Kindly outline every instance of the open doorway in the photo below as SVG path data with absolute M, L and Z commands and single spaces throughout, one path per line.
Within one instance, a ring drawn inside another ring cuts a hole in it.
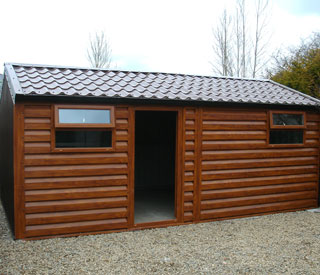
M 176 140 L 176 126 L 177 112 L 169 111 L 136 111 L 135 116 L 135 203 L 134 220 L 136 224 L 141 223 L 170 220 L 175 219 L 175 162 Z

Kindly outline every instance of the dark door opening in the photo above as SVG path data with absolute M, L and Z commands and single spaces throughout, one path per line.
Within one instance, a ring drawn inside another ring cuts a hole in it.
M 176 123 L 177 113 L 172 111 L 136 111 L 135 116 L 135 204 L 134 215 L 135 223 L 143 223 L 148 222 L 170 220 L 175 219 L 175 162 L 176 140 Z

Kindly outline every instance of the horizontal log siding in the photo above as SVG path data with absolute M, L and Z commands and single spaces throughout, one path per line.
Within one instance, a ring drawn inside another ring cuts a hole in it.
M 127 228 L 128 206 L 128 147 L 129 115 L 127 107 L 116 107 L 115 112 L 116 126 L 113 132 L 115 150 L 104 152 L 78 152 L 70 153 L 65 152 L 53 153 L 51 149 L 51 130 L 53 126 L 53 114 L 51 105 L 24 105 L 24 154 L 25 220 L 24 237 L 34 237 L 50 235 L 89 232 Z
M 184 163 L 183 186 L 183 217 L 184 221 L 193 221 L 195 218 L 195 203 L 196 195 L 195 191 L 196 181 L 196 138 L 197 134 L 196 130 L 197 118 L 197 108 L 186 108 L 184 111 L 184 144 Z
M 298 209 L 303 209 L 317 206 L 319 155 L 319 114 L 308 113 L 305 134 L 305 145 L 298 147 L 282 147 L 276 148 L 268 146 L 268 110 L 237 110 L 226 108 L 213 108 L 185 107 L 183 111 L 183 128 L 177 131 L 183 131 L 182 193 L 177 204 L 182 206 L 182 221 L 187 222 L 195 222 Z M 60 235 L 123 229 L 134 227 L 128 221 L 130 206 L 133 211 L 133 203 L 127 198 L 130 192 L 128 183 L 131 163 L 129 153 L 129 133 L 135 132 L 130 128 L 128 106 L 115 106 L 114 150 L 99 152 L 52 152 L 53 109 L 51 105 L 26 105 L 23 109 L 23 148 L 24 156 L 20 164 L 23 181 L 23 197 L 20 203 L 25 206 L 21 211 L 23 215 L 18 232 L 19 238 L 38 237 L 52 235 Z
M 209 220 L 289 210 L 317 207 L 318 175 L 319 115 L 307 113 L 307 128 L 305 132 L 305 145 L 301 147 L 283 148 L 272 148 L 268 146 L 268 110 L 239 110 L 204 108 L 202 115 L 202 124 L 197 127 L 202 131 L 201 141 L 202 149 L 201 160 L 200 199 L 201 203 L 200 210 L 200 220 Z

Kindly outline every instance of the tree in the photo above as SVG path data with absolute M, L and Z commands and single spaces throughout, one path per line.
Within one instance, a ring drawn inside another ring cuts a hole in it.
M 283 50 L 279 50 L 277 54 L 273 56 L 273 68 L 268 70 L 268 77 L 275 81 L 287 86 L 305 93 L 314 97 L 320 98 L 320 32 L 312 34 L 307 40 L 301 42 L 299 46 L 289 48 L 286 52 Z
M 267 34 L 267 32 L 266 28 L 268 24 L 268 1 L 258 0 L 256 1 L 255 22 L 255 33 L 253 45 L 253 60 L 252 77 L 255 78 L 257 73 L 260 71 L 265 64 L 266 63 L 262 61 L 264 56 L 266 52 L 266 48 L 268 43 L 268 39 L 264 39 L 264 38 Z
M 99 68 L 110 68 L 112 59 L 111 57 L 112 51 L 109 41 L 103 31 L 99 32 L 101 33 L 95 33 L 94 37 L 92 38 L 90 34 L 90 45 L 88 49 L 87 50 L 87 57 L 92 67 Z
M 211 63 L 214 72 L 226 76 L 249 77 L 249 76 L 254 77 L 261 72 L 266 62 L 266 50 L 269 39 L 269 35 L 267 30 L 269 14 L 269 0 L 255 0 L 255 9 L 253 13 L 248 13 L 247 3 L 246 0 L 237 0 L 237 4 L 235 9 L 229 17 L 225 16 L 230 13 L 225 10 L 219 19 L 217 27 L 213 29 L 213 34 L 214 40 L 213 47 L 215 55 L 215 60 Z M 221 50 L 217 52 L 217 49 L 226 49 L 227 56 L 221 59 L 222 52 Z M 228 70 L 225 70 L 226 60 L 229 65 Z M 221 39 L 221 34 L 226 34 L 223 37 L 228 39 Z
M 227 10 L 225 9 L 221 18 L 220 18 L 218 26 L 213 30 L 213 34 L 215 39 L 215 43 L 212 47 L 219 61 L 218 65 L 214 63 L 210 63 L 216 72 L 222 75 L 227 75 L 232 74 L 232 63 L 231 54 L 232 46 L 230 42 L 231 35 L 230 31 L 231 17 L 227 15 Z
M 247 29 L 246 23 L 247 21 L 246 4 L 245 0 L 238 0 L 237 13 L 239 16 L 240 29 L 239 30 L 240 43 L 236 44 L 240 46 L 239 52 L 241 53 L 240 58 L 240 73 L 242 77 L 246 77 L 247 71 L 247 66 L 246 68 L 247 60 L 247 53 L 246 49 L 247 43 L 247 37 L 246 39 Z

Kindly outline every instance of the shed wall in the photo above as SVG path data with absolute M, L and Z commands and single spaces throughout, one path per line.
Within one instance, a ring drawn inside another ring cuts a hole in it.
M 198 183 L 199 163 L 200 158 L 198 156 L 199 140 L 198 136 L 199 132 L 198 130 L 200 115 L 200 108 L 184 108 L 184 148 L 183 152 L 184 160 L 184 167 L 182 185 L 183 183 L 183 218 L 184 222 L 198 221 L 197 209 L 199 205 Z
M 176 181 L 182 184 L 182 191 L 176 206 L 183 215 L 178 215 L 177 223 L 203 221 L 308 208 L 317 206 L 319 158 L 319 114 L 307 112 L 306 144 L 299 147 L 273 148 L 268 145 L 268 110 L 191 107 L 183 107 L 182 125 L 178 124 L 178 132 L 182 134 L 181 154 L 183 163 L 182 170 L 176 173 L 180 178 Z M 27 104 L 21 106 L 20 116 L 17 115 L 17 122 L 23 129 L 17 133 L 23 141 L 22 146 L 17 147 L 22 157 L 21 161 L 14 164 L 22 170 L 16 183 L 21 187 L 19 211 L 20 215 L 16 236 L 23 238 L 129 229 L 133 229 L 133 189 L 134 119 L 135 106 L 115 106 L 114 150 L 107 152 L 87 152 L 70 153 L 52 152 L 51 144 L 53 136 L 54 114 L 52 104 Z
M 1 98 L 0 113 L 0 179 L 0 189 L 1 198 L 9 223 L 12 230 L 14 229 L 14 197 L 13 158 L 13 113 L 14 107 L 6 78 L 4 78 L 3 87 Z
M 232 110 L 203 108 L 199 127 L 201 152 L 199 179 L 200 185 L 199 197 L 200 203 L 200 220 L 206 220 L 233 217 L 279 211 L 299 209 L 317 206 L 318 189 L 319 137 L 319 115 L 307 112 L 307 128 L 305 132 L 305 146 L 299 146 L 271 147 L 268 143 L 269 120 L 268 110 Z
M 23 110 L 24 144 L 23 148 L 24 160 L 23 158 L 25 209 L 25 228 L 21 228 L 23 237 L 28 237 L 99 231 L 126 228 L 128 221 L 128 146 L 129 116 L 128 107 L 116 106 L 115 113 L 116 128 L 114 132 L 114 150 L 110 152 L 53 153 L 50 148 L 53 135 L 53 106 L 49 105 L 25 105 Z

